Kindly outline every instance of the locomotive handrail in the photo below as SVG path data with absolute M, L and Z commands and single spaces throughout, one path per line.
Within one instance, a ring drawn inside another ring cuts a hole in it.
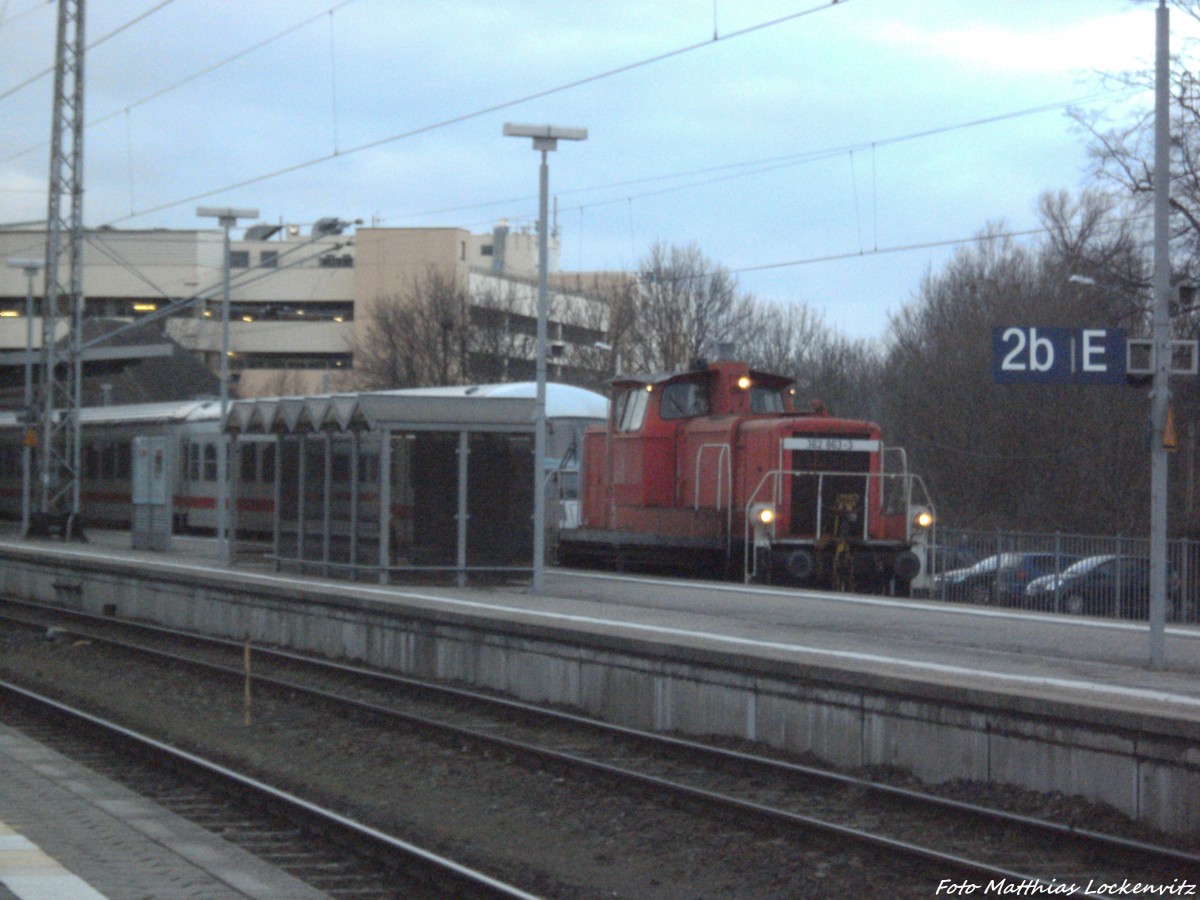
M 769 480 L 775 487 L 768 496 L 777 495 L 784 475 L 807 477 L 817 477 L 818 483 L 816 502 L 816 527 L 814 539 L 821 538 L 824 480 L 825 476 L 842 477 L 859 477 L 869 479 L 878 478 L 882 489 L 886 479 L 903 479 L 906 503 L 905 518 L 905 542 L 911 542 L 913 524 L 907 512 L 911 509 L 911 501 L 914 483 L 919 487 L 927 505 L 932 506 L 927 488 L 920 476 L 905 471 L 896 473 L 876 472 L 863 472 L 851 473 L 833 470 L 811 470 L 778 469 L 765 472 L 756 487 L 748 494 L 743 513 L 743 563 L 744 579 L 747 584 L 756 573 L 757 565 L 757 554 L 752 554 L 753 542 L 751 538 L 752 509 L 755 504 L 761 502 L 760 496 Z M 864 502 L 862 510 L 863 521 L 862 536 L 864 540 L 869 540 L 870 503 Z M 776 537 L 776 523 L 770 524 L 770 536 L 773 541 Z
M 727 566 L 731 560 L 732 552 L 732 521 L 733 509 L 731 448 L 728 443 L 711 443 L 700 445 L 696 454 L 695 473 L 693 485 L 694 503 L 694 510 L 698 510 L 700 506 L 700 469 L 701 459 L 704 451 L 714 449 L 718 451 L 717 469 L 718 473 L 715 510 L 719 512 L 722 507 L 722 480 L 728 471 L 729 492 L 730 492 L 725 531 L 726 548 L 725 549 Z M 726 468 L 722 468 L 722 459 Z
M 701 445 L 698 449 L 696 455 L 694 483 L 694 509 L 699 509 L 700 465 L 704 450 L 719 450 L 717 459 L 718 475 L 716 503 L 715 507 L 718 512 L 722 509 L 722 480 L 728 470 L 730 489 L 730 500 L 732 501 L 732 477 L 730 445 L 726 443 L 712 443 Z M 725 469 L 721 468 L 722 459 L 725 464 Z M 730 511 L 733 509 L 730 502 Z

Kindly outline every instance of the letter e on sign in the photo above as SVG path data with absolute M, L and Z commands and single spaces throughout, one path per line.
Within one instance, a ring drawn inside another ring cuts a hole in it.
M 1080 329 L 1075 340 L 1077 354 L 1074 360 L 1072 381 L 1078 383 L 1097 384 L 1101 383 L 1124 384 L 1126 379 L 1126 350 L 1125 329 Z

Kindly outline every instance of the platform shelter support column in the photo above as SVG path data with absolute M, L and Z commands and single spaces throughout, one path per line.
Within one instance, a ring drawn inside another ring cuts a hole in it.
M 379 543 L 378 547 L 379 565 L 379 582 L 386 585 L 389 580 L 390 552 L 391 539 L 390 526 L 390 511 L 392 503 L 392 489 L 391 480 L 392 434 L 391 430 L 384 430 L 381 436 L 379 460 Z
M 275 459 L 274 468 L 273 500 L 274 516 L 273 549 L 274 567 L 276 572 L 281 570 L 280 554 L 282 543 L 282 480 L 283 442 L 281 436 L 276 434 L 274 438 L 274 446 L 273 450 Z
M 330 574 L 332 531 L 332 470 L 333 440 L 331 432 L 324 432 L 324 460 L 323 471 L 324 483 L 323 506 L 323 534 L 322 575 L 327 578 Z
M 456 522 L 457 526 L 457 563 L 456 582 L 459 587 L 465 586 L 466 580 L 468 525 L 468 467 L 470 435 L 468 431 L 460 431 L 458 445 L 458 490 Z
M 349 535 L 348 561 L 352 580 L 358 581 L 358 573 L 357 566 L 358 560 L 357 545 L 359 531 L 358 527 L 359 517 L 359 477 L 360 431 L 353 429 L 350 436 L 351 443 L 350 454 L 350 498 Z
M 303 563 L 306 557 L 306 519 L 307 441 L 307 434 L 302 432 L 298 435 L 297 510 L 297 547 L 296 556 L 302 573 L 304 569 Z

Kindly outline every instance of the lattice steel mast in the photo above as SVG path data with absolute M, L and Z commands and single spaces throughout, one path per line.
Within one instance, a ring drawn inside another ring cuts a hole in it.
M 80 507 L 80 411 L 82 390 L 82 357 L 81 352 L 83 308 L 82 269 L 83 230 L 82 213 L 83 177 L 84 41 L 85 0 L 59 0 L 51 145 L 42 346 L 44 368 L 40 414 L 40 509 L 43 514 L 63 516 L 63 538 L 74 536 Z M 65 349 L 57 343 L 65 322 Z

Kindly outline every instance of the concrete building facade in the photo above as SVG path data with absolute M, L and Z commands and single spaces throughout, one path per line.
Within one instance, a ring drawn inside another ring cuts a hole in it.
M 463 290 L 470 321 L 513 340 L 494 339 L 473 351 L 496 357 L 482 368 L 508 378 L 532 377 L 534 361 L 530 336 L 536 317 L 537 234 L 501 226 L 481 235 L 459 228 L 356 228 L 330 218 L 311 226 L 253 225 L 231 246 L 230 361 L 235 394 L 242 397 L 286 395 L 352 389 L 355 385 L 355 351 L 371 338 L 372 313 L 380 304 L 400 302 L 430 272 Z M 216 371 L 220 363 L 223 238 L 220 230 L 97 230 L 87 232 L 84 247 L 85 316 L 130 320 L 163 318 L 165 333 Z M 551 299 L 552 378 L 595 357 L 592 346 L 605 338 L 606 305 L 583 291 L 554 290 Z M 9 361 L 26 346 L 26 277 L 20 268 L 0 266 L 0 351 Z M 45 231 L 0 230 L 0 259 L 41 259 L 45 252 Z M 41 348 L 41 277 L 35 279 L 34 350 Z M 560 278 L 557 241 L 553 239 L 548 263 L 555 278 Z

